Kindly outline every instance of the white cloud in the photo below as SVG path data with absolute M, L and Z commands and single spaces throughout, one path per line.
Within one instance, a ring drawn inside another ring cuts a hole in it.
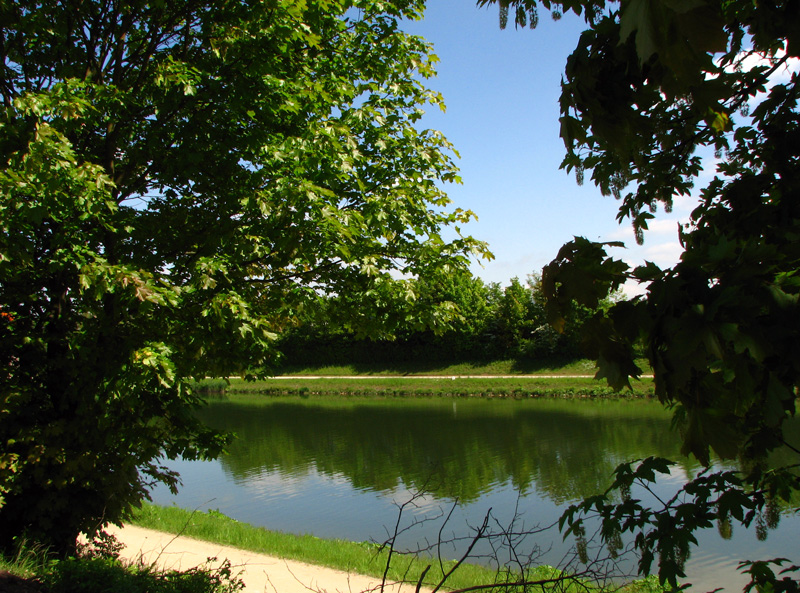
M 765 66 L 769 68 L 776 67 L 770 75 L 766 85 L 767 92 L 775 85 L 788 83 L 791 79 L 792 75 L 800 72 L 800 59 L 793 57 L 786 57 L 785 50 L 780 50 L 773 55 L 765 53 L 748 51 L 741 52 L 735 62 L 726 67 L 727 72 L 732 72 L 739 68 L 746 71 Z M 766 96 L 766 92 L 759 92 L 749 102 L 749 107 L 752 109 L 760 103 Z
M 800 68 L 800 59 L 793 57 L 786 58 L 786 52 L 784 50 L 780 50 L 772 57 L 762 53 L 742 53 L 742 57 L 738 62 L 745 71 L 758 67 L 764 66 L 771 67 L 780 63 L 785 58 L 785 63 L 779 65 L 769 78 L 769 86 L 786 83 L 790 81 L 792 74 L 797 72 Z
M 677 218 L 657 218 L 648 222 L 648 229 L 645 233 L 645 241 L 647 241 L 647 237 L 668 235 L 673 236 L 677 235 L 678 227 L 683 221 Z
M 636 245 L 633 239 L 633 233 L 630 231 L 630 241 L 625 243 L 629 249 L 611 249 L 609 254 L 620 259 L 632 268 L 642 265 L 646 262 L 651 262 L 663 269 L 669 268 L 675 265 L 680 259 L 683 249 L 677 239 L 677 222 L 673 220 L 663 220 L 651 225 L 652 229 L 650 233 L 645 233 L 645 243 L 641 246 Z M 628 298 L 645 293 L 646 286 L 633 281 L 628 281 L 622 287 L 623 292 Z
M 630 299 L 636 296 L 644 295 L 646 291 L 646 284 L 641 284 L 632 280 L 630 280 L 622 285 L 621 289 L 626 298 Z
M 683 251 L 682 247 L 678 241 L 673 241 L 662 243 L 648 247 L 644 251 L 645 259 L 652 262 L 661 267 L 671 266 L 678 262 Z

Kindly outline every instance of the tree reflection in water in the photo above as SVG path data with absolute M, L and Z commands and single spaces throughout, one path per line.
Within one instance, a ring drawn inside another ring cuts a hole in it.
M 393 490 L 402 485 L 410 489 L 426 488 L 435 497 L 470 502 L 509 481 L 522 495 L 534 491 L 560 505 L 604 490 L 615 467 L 622 461 L 652 455 L 679 457 L 679 443 L 671 431 L 669 415 L 653 402 L 560 400 L 502 401 L 433 399 L 419 400 L 295 400 L 274 399 L 245 405 L 232 402 L 214 402 L 202 415 L 210 425 L 233 431 L 238 438 L 221 464 L 237 480 L 266 471 L 278 471 L 287 476 L 303 474 L 310 468 L 329 476 L 345 476 L 355 488 L 377 491 Z M 687 461 L 687 471 L 698 468 Z
M 657 402 L 637 400 L 502 400 L 430 398 L 402 399 L 262 397 L 213 402 L 200 413 L 207 423 L 238 435 L 228 454 L 213 462 L 177 462 L 172 466 L 182 474 L 184 487 L 176 499 L 163 489 L 152 493 L 157 504 L 177 503 L 185 508 L 217 508 L 237 519 L 278 530 L 353 540 L 383 540 L 396 519 L 397 505 L 424 491 L 405 515 L 409 523 L 445 514 L 456 499 L 459 503 L 443 535 L 461 538 L 480 522 L 490 507 L 499 525 L 509 525 L 518 509 L 516 528 L 529 529 L 554 523 L 565 505 L 607 489 L 614 469 L 621 462 L 653 455 L 679 460 L 677 471 L 661 485 L 665 494 L 678 489 L 685 478 L 701 470 L 696 462 L 679 456 L 679 438 L 670 430 L 671 416 Z M 700 544 L 686 568 L 693 573 L 696 588 L 722 584 L 741 589 L 734 567 L 759 546 L 775 557 L 793 543 L 799 519 L 791 516 L 763 545 L 751 533 L 738 532 L 731 542 L 722 541 L 714 529 L 700 535 Z M 404 534 L 408 549 L 437 539 L 440 522 L 430 521 Z M 552 535 L 540 534 L 530 546 L 553 547 L 547 561 L 556 564 L 568 547 L 554 529 Z M 455 557 L 457 545 L 444 553 Z

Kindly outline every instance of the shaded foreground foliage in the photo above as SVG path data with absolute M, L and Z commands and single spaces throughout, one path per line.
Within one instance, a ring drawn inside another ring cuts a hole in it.
M 119 559 L 120 544 L 111 536 L 102 531 L 92 543 L 79 546 L 79 555 L 63 559 L 51 559 L 43 549 L 22 544 L 13 556 L 0 557 L 0 591 L 7 593 L 100 593 L 110 591 L 117 593 L 235 593 L 243 590 L 243 585 L 229 561 L 209 558 L 207 564 L 183 571 L 165 570 L 138 562 L 129 563 Z
M 110 591 L 130 593 L 233 593 L 243 590 L 243 584 L 236 579 L 233 570 L 228 562 L 218 569 L 195 568 L 182 571 L 160 571 L 148 566 L 127 565 L 114 558 L 71 558 L 53 563 L 41 579 L 45 593 L 98 593 L 102 591 Z
M 498 3 L 501 24 L 535 25 L 540 7 L 558 17 L 568 11 L 584 18 L 587 26 L 566 65 L 561 97 L 561 135 L 567 152 L 561 167 L 574 172 L 580 184 L 587 173 L 603 193 L 619 199 L 618 220 L 630 219 L 639 243 L 660 207 L 669 213 L 676 198 L 692 195 L 698 204 L 677 234 L 685 250 L 676 266 L 666 270 L 648 262 L 635 268 L 606 254 L 606 246 L 580 237 L 564 246 L 542 273 L 550 321 L 562 328 L 574 301 L 590 308 L 628 280 L 643 284 L 645 295 L 598 312 L 583 328 L 600 366 L 599 375 L 620 389 L 642 372 L 635 362 L 634 346 L 641 343 L 655 375 L 656 396 L 672 410 L 683 440 L 682 450 L 708 466 L 712 452 L 724 459 L 739 459 L 741 473 L 709 472 L 686 485 L 679 495 L 652 508 L 627 495 L 633 483 L 647 489 L 658 474 L 669 472 L 669 461 L 650 457 L 618 467 L 615 482 L 606 494 L 583 502 L 565 516 L 564 526 L 579 539 L 584 538 L 582 518 L 596 513 L 603 520 L 602 540 L 612 548 L 623 531 L 634 535 L 642 574 L 648 574 L 656 563 L 660 580 L 676 587 L 695 539 L 694 532 L 715 522 L 755 524 L 763 537 L 775 504 L 789 504 L 800 487 L 800 444 L 787 438 L 786 421 L 795 415 L 800 385 L 800 110 L 800 12 L 795 1 L 753 2 L 746 0 L 624 0 L 618 3 L 601 0 L 478 0 L 478 4 Z M 756 585 L 764 590 L 798 591 L 796 558 L 742 563 Z M 792 453 L 785 467 L 769 468 L 766 457 L 778 448 Z

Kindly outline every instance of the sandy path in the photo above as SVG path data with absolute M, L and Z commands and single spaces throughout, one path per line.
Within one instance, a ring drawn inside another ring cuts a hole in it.
M 209 558 L 216 558 L 209 566 L 217 567 L 226 559 L 230 561 L 234 571 L 245 584 L 245 592 L 250 593 L 307 593 L 311 591 L 330 593 L 360 593 L 380 589 L 380 578 L 351 574 L 336 570 L 278 558 L 211 543 L 134 526 L 127 526 L 121 529 L 109 525 L 105 530 L 114 534 L 125 547 L 120 557 L 133 563 L 141 560 L 147 564 L 155 563 L 162 568 L 183 570 L 207 563 Z M 414 593 L 415 587 L 394 585 L 385 589 L 388 593 Z

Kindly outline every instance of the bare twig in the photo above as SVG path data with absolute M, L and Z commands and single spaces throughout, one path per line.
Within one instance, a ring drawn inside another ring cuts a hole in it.
M 477 543 L 482 537 L 488 527 L 489 520 L 491 515 L 491 507 L 485 515 L 483 523 L 473 538 L 467 550 L 449 571 L 444 575 L 440 581 L 432 591 L 432 593 L 436 593 L 442 586 L 453 572 L 469 557 L 472 550 Z
M 442 534 L 445 527 L 449 521 L 454 511 L 458 505 L 458 498 L 456 498 L 453 503 L 450 510 L 442 524 L 438 532 L 437 550 L 437 554 L 439 562 L 441 572 L 444 573 L 444 565 L 443 560 L 441 556 L 441 545 L 438 545 L 438 543 L 442 542 Z
M 427 573 L 431 567 L 430 563 L 422 572 L 417 582 L 416 589 L 416 593 L 419 593 L 425 577 Z

